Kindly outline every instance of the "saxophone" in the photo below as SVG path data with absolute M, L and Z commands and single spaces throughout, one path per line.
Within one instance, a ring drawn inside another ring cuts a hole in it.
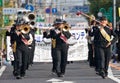
M 52 48 L 55 48 L 56 46 L 56 39 L 53 39 L 52 37 Z
M 13 53 L 14 52 L 16 52 L 16 42 L 15 40 L 12 46 Z

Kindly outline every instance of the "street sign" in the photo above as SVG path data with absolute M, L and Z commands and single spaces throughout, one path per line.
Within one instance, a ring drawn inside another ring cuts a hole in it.
M 54 13 L 52 14 L 57 13 L 57 8 L 52 8 L 52 13 Z
M 15 8 L 3 8 L 3 14 L 5 15 L 9 15 L 16 14 L 17 13 L 17 9 Z
M 89 6 L 72 6 L 74 7 L 69 7 L 69 12 L 72 13 L 80 11 L 85 13 L 89 13 Z
M 53 14 L 57 13 L 57 8 L 46 8 L 45 12 L 46 10 L 46 13 L 51 13 L 52 11 Z
M 31 5 L 27 5 L 26 4 L 25 9 L 30 10 L 31 10 L 32 13 L 34 10 L 35 10 L 33 6 Z
M 46 13 L 50 13 L 51 12 L 50 8 L 46 8 L 45 12 L 46 10 Z
M 86 13 L 89 13 L 89 6 L 70 6 L 68 7 L 64 6 L 60 8 L 62 9 L 61 12 L 64 13 L 75 13 L 79 11 Z

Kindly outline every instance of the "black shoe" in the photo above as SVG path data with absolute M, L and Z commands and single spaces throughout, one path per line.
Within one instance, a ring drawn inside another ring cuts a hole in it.
M 98 72 L 95 73 L 98 75 L 100 75 L 100 73 Z
M 57 76 L 60 77 L 64 77 L 64 74 L 60 73 L 57 73 Z
M 64 73 L 61 73 L 60 77 L 64 77 Z
M 108 77 L 108 73 L 105 73 L 105 78 L 107 78 Z
M 104 72 L 100 72 L 99 74 L 104 80 L 105 78 L 106 77 Z
M 24 74 L 19 75 L 22 77 L 23 77 L 26 75 Z
M 21 76 L 16 76 L 16 79 L 22 79 Z
M 52 69 L 52 74 L 55 75 L 56 75 L 56 70 L 54 69 Z
M 18 76 L 17 71 L 14 70 L 13 73 L 14 76 L 17 76 L 17 74 Z
M 60 77 L 61 77 L 61 73 L 57 73 L 57 76 Z
M 52 74 L 55 75 L 56 75 L 56 72 L 52 71 Z
M 30 69 L 29 68 L 29 65 L 27 65 L 26 70 Z

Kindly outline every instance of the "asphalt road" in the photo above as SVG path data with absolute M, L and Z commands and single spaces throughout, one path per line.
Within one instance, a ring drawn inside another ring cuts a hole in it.
M 12 74 L 12 66 L 10 65 L 4 66 L 4 67 L 0 69 L 0 83 L 118 83 L 120 82 L 118 79 L 116 82 L 115 78 L 110 70 L 111 68 L 109 70 L 109 74 L 108 78 L 104 79 L 100 76 L 95 73 L 94 68 L 90 68 L 87 61 L 79 61 L 81 62 L 76 62 L 68 64 L 66 69 L 66 73 L 64 77 L 57 77 L 56 75 L 52 75 L 51 72 L 52 64 L 50 63 L 35 63 L 31 66 L 30 67 L 28 71 L 27 69 L 26 76 L 24 78 L 17 80 Z M 3 72 L 2 74 L 2 70 L 4 70 Z M 4 69 L 5 67 L 5 71 Z

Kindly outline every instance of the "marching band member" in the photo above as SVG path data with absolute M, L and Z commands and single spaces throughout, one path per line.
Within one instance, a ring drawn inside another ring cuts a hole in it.
M 94 44 L 96 50 L 97 48 L 98 65 L 99 71 L 98 75 L 99 73 L 100 77 L 101 75 L 104 80 L 106 76 L 107 78 L 108 73 L 108 69 L 109 63 L 111 56 L 111 44 L 115 43 L 117 39 L 117 36 L 113 30 L 114 29 L 112 29 L 107 25 L 108 23 L 108 21 L 105 17 L 101 17 L 100 21 L 100 25 L 98 27 L 94 28 L 94 30 L 89 33 L 94 36 Z M 113 39 L 111 39 L 111 36 L 113 36 Z
M 120 60 L 120 23 L 118 23 L 116 27 L 115 31 L 118 36 L 118 41 L 116 43 L 116 55 L 114 55 L 114 59 L 116 59 L 113 61 L 117 61 L 119 64 Z
M 17 59 L 16 52 L 16 31 L 15 33 L 16 29 L 16 26 L 20 26 L 16 24 L 13 24 L 12 28 L 11 26 L 10 35 L 10 40 L 12 51 L 13 51 L 14 61 L 12 61 L 13 71 L 13 75 L 16 76 L 17 75 L 16 71 L 17 67 L 17 64 L 15 63 L 17 63 L 16 59 L 17 61 L 16 57 Z
M 95 66 L 94 57 L 94 44 L 93 43 L 94 37 L 91 37 L 89 34 L 89 30 L 94 28 L 96 26 L 96 22 L 93 20 L 92 22 L 91 20 L 90 26 L 87 28 L 85 30 L 87 34 L 86 36 L 88 43 L 88 57 L 89 65 L 90 67 L 94 67 Z
M 30 52 L 31 54 L 30 59 L 30 63 L 32 66 L 34 57 L 35 45 L 35 33 L 37 29 L 38 28 L 33 27 L 35 28 L 31 27 L 30 33 L 32 34 L 33 40 L 32 45 L 31 43 L 31 48 Z
M 67 39 L 69 39 L 71 35 L 71 33 L 67 30 L 68 31 L 64 30 L 64 29 L 68 28 L 64 26 L 66 25 L 62 24 L 65 23 L 60 19 L 56 19 L 53 25 L 56 25 L 55 29 L 53 31 L 52 29 L 51 36 L 52 34 L 51 38 L 55 39 L 54 48 L 55 51 L 54 52 L 56 56 L 55 57 L 55 64 L 56 72 L 58 77 L 63 77 L 65 73 L 66 66 L 67 62 L 68 46 Z
M 15 48 L 16 52 L 16 55 L 15 62 L 17 66 L 16 69 L 16 79 L 21 79 L 21 77 L 24 77 L 26 73 L 27 63 L 28 65 L 28 60 L 29 56 L 28 58 L 29 54 L 28 56 L 29 49 L 28 51 L 29 48 L 27 47 L 32 43 L 33 39 L 31 34 L 28 33 L 30 32 L 25 31 L 28 29 L 26 28 L 30 26 L 29 25 L 23 24 L 19 24 L 17 25 L 16 23 L 16 28 L 15 32 L 16 32 L 15 38 L 16 44 L 16 50 Z

